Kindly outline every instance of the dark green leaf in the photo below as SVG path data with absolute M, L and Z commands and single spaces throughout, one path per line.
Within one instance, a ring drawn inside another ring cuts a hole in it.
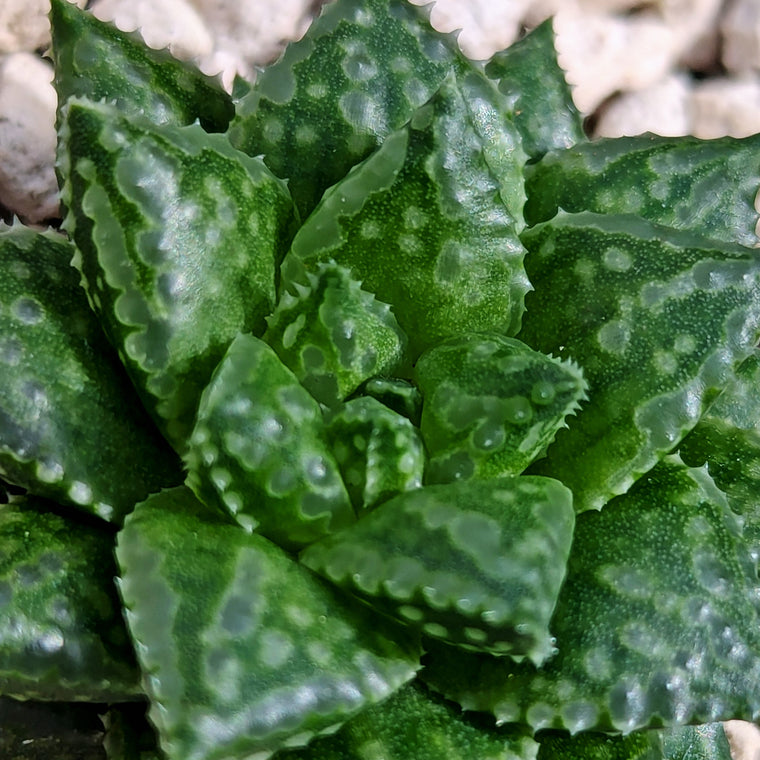
M 534 472 L 558 478 L 573 490 L 577 510 L 600 508 L 613 496 L 623 493 L 694 427 L 706 407 L 731 380 L 736 367 L 751 353 L 760 329 L 760 259 L 756 251 L 704 239 L 651 224 L 632 216 L 605 216 L 586 213 L 560 216 L 525 233 L 524 240 L 530 251 L 525 266 L 536 290 L 526 298 L 527 311 L 519 338 L 539 351 L 571 358 L 583 368 L 590 398 L 581 415 L 571 418 L 549 449 L 547 458 L 536 463 Z
M 416 681 L 403 687 L 383 703 L 369 708 L 345 724 L 334 736 L 315 739 L 306 749 L 282 752 L 277 760 L 432 760 L 535 760 L 538 745 L 522 728 L 496 729 L 491 718 L 462 714 L 457 707 L 430 693 Z
M 498 88 L 508 102 L 516 125 L 520 133 L 524 150 L 532 160 L 540 157 L 549 150 L 567 148 L 585 140 L 581 116 L 574 104 L 563 72 L 559 66 L 555 49 L 553 25 L 551 19 L 541 24 L 520 40 L 505 50 L 497 53 L 486 63 L 485 72 L 488 77 L 497 81 Z
M 516 234 L 520 210 L 521 152 L 514 128 L 492 101 L 493 89 L 488 81 L 474 74 L 462 79 L 448 78 L 433 100 L 417 111 L 408 126 L 390 136 L 379 150 L 328 191 L 319 207 L 299 230 L 283 265 L 283 282 L 300 281 L 322 261 L 336 260 L 380 300 L 390 304 L 409 340 L 412 358 L 444 338 L 466 330 L 492 330 L 512 334 L 519 328 L 524 296 L 529 286 L 523 267 L 524 250 Z M 512 176 L 504 166 L 511 161 Z
M 93 101 L 104 99 L 114 104 L 123 115 L 144 115 L 155 124 L 168 123 L 186 125 L 198 120 L 205 129 L 218 132 L 225 131 L 234 114 L 232 100 L 216 81 L 204 75 L 191 64 L 178 61 L 165 50 L 150 49 L 138 34 L 122 32 L 113 25 L 105 23 L 68 0 L 51 0 L 52 53 L 55 67 L 55 84 L 60 109 L 73 96 L 85 97 Z
M 574 517 L 570 492 L 557 481 L 533 477 L 515 477 L 430 486 L 404 493 L 384 503 L 349 528 L 309 546 L 301 555 L 303 563 L 333 582 L 424 633 L 472 649 L 529 658 L 540 663 L 553 651 L 548 626 L 564 575 L 571 542 Z
M 145 413 L 88 304 L 77 273 L 69 264 L 75 249 L 63 236 L 51 232 L 39 233 L 18 226 L 0 229 L 0 370 L 0 475 L 30 491 L 95 514 L 107 520 L 120 522 L 135 503 L 159 488 L 181 482 L 180 464 Z
M 538 760 L 665 760 L 662 750 L 662 740 L 659 731 L 643 731 L 633 733 L 626 736 L 601 734 L 588 732 L 573 736 L 558 732 L 548 732 L 541 734 Z
M 303 219 L 311 213 L 325 190 L 346 175 L 350 168 L 373 152 L 389 134 L 406 123 L 414 111 L 433 95 L 454 63 L 461 59 L 453 39 L 435 32 L 428 22 L 429 10 L 413 6 L 405 0 L 345 0 L 328 4 L 303 38 L 288 47 L 283 57 L 259 76 L 250 93 L 237 104 L 237 114 L 229 130 L 232 143 L 251 155 L 264 154 L 268 165 L 279 176 L 287 179 Z
M 396 378 L 378 377 L 368 380 L 360 390 L 361 394 L 376 399 L 394 411 L 404 416 L 411 421 L 414 426 L 420 426 L 422 398 L 416 386 L 407 380 Z
M 518 474 L 546 448 L 568 415 L 577 411 L 586 387 L 581 371 L 571 362 L 562 362 L 535 351 L 519 341 L 496 334 L 482 333 L 465 333 L 424 352 L 415 366 L 415 377 L 423 397 L 421 429 L 430 460 L 425 482 L 444 482 Z
M 603 139 L 579 144 L 571 149 L 548 154 L 537 164 L 526 168 L 526 189 L 528 196 L 524 214 L 530 225 L 553 218 L 559 207 L 568 212 L 629 213 L 641 216 L 653 222 L 700 234 L 704 236 L 752 247 L 758 244 L 755 227 L 759 217 L 755 207 L 755 198 L 760 182 L 760 135 L 740 139 L 725 137 L 715 140 L 703 140 L 693 137 L 662 137 L 645 136 Z
M 116 570 L 112 555 L 113 537 L 109 531 L 67 520 L 51 511 L 47 502 L 30 497 L 12 504 L 0 505 L 0 675 L 0 694 L 21 698 L 63 701 L 84 700 L 99 702 L 135 699 L 140 696 L 139 675 L 130 643 L 120 612 L 120 606 L 113 580 Z
M 297 549 L 354 521 L 354 513 L 328 442 L 324 423 L 319 405 L 266 343 L 251 336 L 242 335 L 234 340 L 202 397 L 186 460 L 189 473 L 187 482 L 202 501 L 232 514 L 248 530 L 256 530 L 286 548 Z
M 426 460 L 424 447 L 418 431 L 409 420 L 370 397 L 359 397 L 348 402 L 334 411 L 328 421 L 326 434 L 357 515 L 399 493 L 421 487 Z
M 130 121 L 107 105 L 72 99 L 67 106 L 62 134 L 62 166 L 68 178 L 62 193 L 70 212 L 64 224 L 80 251 L 74 263 L 80 268 L 92 303 L 147 405 L 176 449 L 182 451 L 193 422 L 200 394 L 233 337 L 240 331 L 263 332 L 266 317 L 274 306 L 276 268 L 290 241 L 294 210 L 287 188 L 259 161 L 232 149 L 223 135 L 209 135 L 197 126 L 156 128 L 143 121 Z
M 754 593 L 746 572 L 747 552 L 735 518 L 705 470 L 687 469 L 676 457 L 668 458 L 600 512 L 579 514 L 567 574 L 551 624 L 559 653 L 539 670 L 527 663 L 510 665 L 508 660 L 473 654 L 429 642 L 430 660 L 423 671 L 426 681 L 468 709 L 492 711 L 500 722 L 524 721 L 535 729 L 562 728 L 574 733 L 591 730 L 628 732 L 650 726 L 713 722 L 740 716 L 755 720 L 760 714 L 760 629 Z
M 710 723 L 696 726 L 683 726 L 671 728 L 662 732 L 663 756 L 665 760 L 732 760 L 732 755 L 729 743 L 721 723 Z
M 263 339 L 272 346 L 280 358 L 320 403 L 333 407 L 347 397 L 363 382 L 376 374 L 392 374 L 402 362 L 407 341 L 388 305 L 378 301 L 352 278 L 348 270 L 333 263 L 319 265 L 314 274 L 307 275 L 308 287 L 296 286 L 294 294 L 284 293 L 268 323 Z
M 159 732 L 161 749 L 176 760 L 214 760 L 233 757 L 266 758 L 282 747 L 301 746 L 318 733 L 337 726 L 367 706 L 383 700 L 412 677 L 419 666 L 419 644 L 361 605 L 351 603 L 267 540 L 205 513 L 189 490 L 180 488 L 154 495 L 135 509 L 119 536 L 116 553 L 121 569 L 120 587 L 151 702 L 150 718 Z

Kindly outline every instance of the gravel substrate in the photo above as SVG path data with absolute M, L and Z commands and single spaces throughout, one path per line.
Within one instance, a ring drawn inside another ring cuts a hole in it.
M 468 55 L 481 60 L 514 41 L 522 32 L 554 14 L 560 62 L 567 72 L 577 106 L 588 119 L 589 131 L 595 135 L 615 136 L 649 131 L 665 135 L 695 134 L 706 139 L 726 134 L 742 136 L 760 132 L 760 0 L 453 0 L 439 0 L 432 12 L 433 23 L 445 32 L 461 27 L 460 44 Z M 7 221 L 15 214 L 28 223 L 43 224 L 58 217 L 57 189 L 53 167 L 55 146 L 54 117 L 56 98 L 50 82 L 53 71 L 43 53 L 49 43 L 46 0 L 0 0 L 0 209 Z M 236 74 L 254 77 L 256 68 L 274 60 L 286 41 L 300 37 L 322 2 L 311 0 L 96 0 L 90 4 L 96 14 L 126 29 L 140 28 L 151 47 L 169 47 L 177 56 L 196 60 L 207 73 L 218 73 L 228 87 Z M 758 731 L 747 724 L 731 724 L 737 760 L 760 759 Z

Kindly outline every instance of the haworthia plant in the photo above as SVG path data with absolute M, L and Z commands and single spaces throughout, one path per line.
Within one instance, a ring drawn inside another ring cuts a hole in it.
M 557 60 L 549 22 L 485 62 L 472 63 L 428 22 L 428 11 L 404 0 L 334 0 L 283 57 L 229 97 L 217 82 L 63 0 L 51 0 L 52 48 L 58 97 L 58 166 L 64 215 L 60 230 L 0 229 L 0 747 L 13 714 L 7 700 L 92 700 L 105 717 L 104 748 L 110 760 L 438 760 L 724 760 L 728 750 L 719 720 L 760 719 L 758 593 L 760 450 L 760 260 L 756 251 L 758 139 L 640 138 L 588 141 Z

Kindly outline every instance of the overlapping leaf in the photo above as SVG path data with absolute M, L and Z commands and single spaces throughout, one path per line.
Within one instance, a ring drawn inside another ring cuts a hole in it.
M 625 492 L 639 475 L 647 471 L 693 427 L 708 405 L 731 380 L 737 366 L 751 353 L 760 331 L 760 258 L 756 251 L 711 241 L 649 223 L 633 216 L 559 215 L 555 220 L 530 229 L 522 236 L 530 252 L 526 260 L 527 272 L 536 289 L 526 301 L 528 309 L 519 338 L 535 349 L 575 360 L 583 369 L 589 388 L 589 400 L 580 416 L 571 419 L 534 471 L 560 479 L 573 491 L 577 509 L 601 508 L 612 496 Z
M 159 493 L 136 507 L 119 536 L 116 554 L 121 570 L 120 586 L 151 704 L 150 718 L 159 732 L 161 747 L 169 757 L 185 760 L 210 760 L 240 756 L 266 758 L 282 747 L 302 745 L 318 733 L 340 724 L 367 706 L 382 701 L 412 677 L 419 666 L 419 645 L 363 606 L 350 603 L 267 539 L 205 513 L 190 491 L 182 488 Z
M 180 464 L 142 409 L 125 373 L 116 360 L 78 282 L 78 276 L 69 264 L 75 249 L 63 236 L 51 232 L 39 233 L 17 226 L 0 229 L 0 268 L 2 275 L 0 298 L 0 475 L 32 492 L 93 513 L 107 520 L 119 522 L 137 501 L 163 486 L 181 483 Z

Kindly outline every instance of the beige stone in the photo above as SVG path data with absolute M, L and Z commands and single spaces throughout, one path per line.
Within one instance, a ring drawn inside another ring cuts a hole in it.
M 50 5 L 48 0 L 0 0 L 0 54 L 14 52 L 39 50 L 47 47 L 50 42 L 50 30 L 48 16 Z M 75 0 L 80 7 L 84 7 L 86 0 Z
M 92 9 L 93 13 L 102 20 L 112 22 L 123 31 L 133 31 L 138 30 L 147 44 L 154 49 L 168 48 L 176 57 L 184 59 L 195 59 L 212 55 L 214 48 L 214 41 L 204 21 L 196 11 L 194 7 L 184 0 L 97 0 Z
M 612 137 L 642 134 L 648 132 L 665 136 L 675 136 L 688 134 L 691 127 L 691 111 L 690 107 L 691 81 L 685 74 L 672 74 L 648 88 L 623 94 L 604 108 L 596 125 L 595 136 Z
M 760 132 L 760 78 L 755 75 L 746 75 L 740 78 L 712 78 L 696 85 L 693 91 L 691 105 L 693 134 L 703 138 L 713 138 L 727 135 L 742 137 Z
M 56 95 L 51 83 L 53 70 L 46 62 L 27 52 L 8 54 L 0 59 L 0 202 L 28 223 L 38 223 L 58 215 L 58 191 L 54 168 L 56 140 L 54 125 Z
M 731 748 L 732 754 L 734 760 L 760 760 L 760 730 L 756 725 L 742 721 L 729 721 L 723 725 Z

